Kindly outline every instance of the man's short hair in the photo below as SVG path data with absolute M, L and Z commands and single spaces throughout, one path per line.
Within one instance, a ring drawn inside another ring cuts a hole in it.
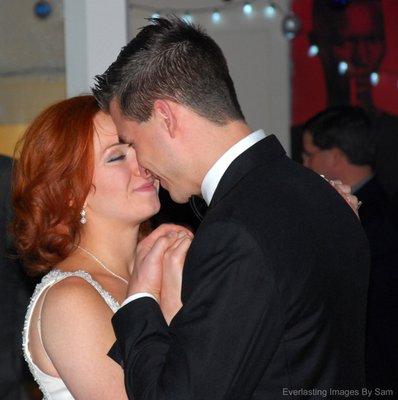
M 375 153 L 375 147 L 374 138 L 371 121 L 366 112 L 361 107 L 347 106 L 339 106 L 327 109 L 317 114 L 308 121 L 304 127 L 304 132 L 307 131 L 311 134 L 314 145 L 322 149 L 338 148 L 344 153 L 352 164 L 359 165 L 374 165 Z
M 197 27 L 174 16 L 167 18 L 152 18 L 150 24 L 141 29 L 138 35 L 123 48 L 116 60 L 102 75 L 97 75 L 93 93 L 103 110 L 108 112 L 111 100 L 116 98 L 124 115 L 139 122 L 147 121 L 152 113 L 154 101 L 158 99 L 168 99 L 188 107 L 200 115 L 215 123 L 222 124 L 236 120 L 244 120 L 224 55 L 215 41 Z

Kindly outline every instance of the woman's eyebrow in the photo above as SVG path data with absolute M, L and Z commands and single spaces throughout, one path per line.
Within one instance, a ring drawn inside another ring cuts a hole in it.
M 108 150 L 108 149 L 116 146 L 120 146 L 125 144 L 126 143 L 119 142 L 115 142 L 115 143 L 108 145 L 104 150 L 104 151 Z

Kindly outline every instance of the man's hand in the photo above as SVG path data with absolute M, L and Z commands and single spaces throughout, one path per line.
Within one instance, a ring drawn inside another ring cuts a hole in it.
M 151 293 L 160 303 L 160 295 L 162 283 L 163 261 L 166 250 L 175 243 L 178 238 L 178 233 L 182 232 L 187 236 L 192 238 L 193 234 L 187 229 L 181 226 L 169 224 L 164 224 L 155 230 L 138 244 L 133 270 L 128 289 L 127 296 L 142 292 Z

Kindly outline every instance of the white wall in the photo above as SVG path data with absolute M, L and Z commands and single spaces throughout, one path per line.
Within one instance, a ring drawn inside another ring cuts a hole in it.
M 30 74 L 42 74 L 50 75 L 64 72 L 63 21 L 63 9 L 61 0 L 55 0 L 51 1 L 52 9 L 51 15 L 46 19 L 40 19 L 35 16 L 33 10 L 34 1 L 30 0 L 0 0 L 0 76 L 18 76 Z
M 114 61 L 122 46 L 127 43 L 126 4 L 125 0 L 64 0 L 65 51 L 67 91 L 68 97 L 90 92 L 90 88 L 94 83 L 95 75 L 103 73 L 108 66 Z
M 32 0 L 0 0 L 0 32 L 3 40 L 0 45 L 0 82 L 0 123 L 27 122 L 47 104 L 64 97 L 63 85 L 65 62 L 63 54 L 64 48 L 63 16 L 68 19 L 65 24 L 67 63 L 73 62 L 73 66 L 68 65 L 68 96 L 88 91 L 94 75 L 103 71 L 115 58 L 124 42 L 127 29 L 131 38 L 138 28 L 146 24 L 149 13 L 133 9 L 128 10 L 128 24 L 124 11 L 125 3 L 129 4 L 130 0 L 58 0 L 52 0 L 53 13 L 46 21 L 33 17 Z M 253 129 L 262 127 L 278 136 L 288 151 L 289 147 L 290 98 L 289 91 L 289 54 L 288 43 L 281 33 L 279 16 L 273 20 L 266 20 L 260 10 L 251 19 L 245 18 L 238 7 L 224 12 L 222 23 L 216 26 L 211 22 L 210 13 L 204 14 L 196 19 L 222 47 L 227 57 L 242 107 L 249 123 Z M 224 3 L 219 0 L 133 0 L 143 5 L 150 4 L 161 9 L 165 7 L 188 7 L 216 6 Z M 10 101 L 15 95 L 14 74 L 25 79 L 19 86 L 25 88 L 22 94 L 24 99 L 31 99 L 32 106 L 28 112 L 22 110 L 21 101 Z M 33 90 L 25 81 L 32 73 L 39 76 L 48 85 L 55 83 L 59 89 L 56 93 L 43 85 Z M 290 0 L 275 0 L 286 9 Z M 255 7 L 265 6 L 266 0 L 260 0 L 254 3 Z M 48 100 L 38 101 L 38 96 L 42 97 L 51 92 Z M 70 4 L 75 10 L 70 13 Z M 8 87 L 14 87 L 11 94 Z M 70 50 L 76 51 L 71 57 Z M 7 76 L 1 77 L 5 72 Z
M 262 8 L 257 8 L 255 14 L 250 18 L 243 15 L 240 7 L 224 11 L 222 22 L 216 25 L 211 22 L 210 13 L 202 14 L 191 14 L 195 17 L 194 22 L 199 24 L 213 37 L 223 50 L 228 62 L 231 74 L 235 84 L 241 106 L 248 122 L 252 129 L 264 128 L 268 132 L 274 133 L 279 139 L 286 150 L 290 153 L 290 100 L 289 53 L 289 44 L 280 31 L 281 17 L 279 16 L 272 20 L 266 19 L 262 13 Z M 137 10 L 132 7 L 129 11 L 129 34 L 131 38 L 137 33 L 137 29 L 147 24 L 148 11 Z M 265 2 L 259 2 L 255 4 L 264 6 Z M 286 4 L 287 0 L 278 2 Z M 196 7 L 193 3 L 192 8 Z

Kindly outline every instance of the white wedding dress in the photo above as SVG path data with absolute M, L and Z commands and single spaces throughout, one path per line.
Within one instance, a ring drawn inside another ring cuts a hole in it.
M 74 272 L 65 272 L 55 269 L 44 276 L 41 282 L 36 287 L 27 310 L 23 332 L 23 351 L 25 359 L 33 376 L 44 396 L 43 399 L 48 400 L 73 400 L 73 397 L 61 379 L 56 377 L 51 376 L 41 371 L 33 361 L 29 349 L 29 331 L 32 314 L 38 300 L 46 290 L 58 282 L 69 277 L 79 277 L 85 280 L 93 286 L 99 293 L 110 308 L 115 313 L 120 306 L 116 300 L 97 282 L 86 272 L 81 270 Z

